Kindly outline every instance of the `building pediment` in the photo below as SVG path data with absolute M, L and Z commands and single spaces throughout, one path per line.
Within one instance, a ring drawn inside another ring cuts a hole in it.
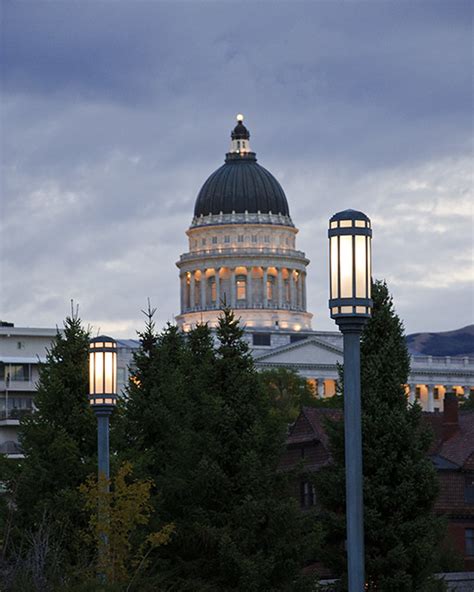
M 282 346 L 271 351 L 259 355 L 254 353 L 256 365 L 286 365 L 290 366 L 307 365 L 314 365 L 335 366 L 338 362 L 343 363 L 343 350 L 334 345 L 329 344 L 315 337 L 313 337 L 288 345 Z

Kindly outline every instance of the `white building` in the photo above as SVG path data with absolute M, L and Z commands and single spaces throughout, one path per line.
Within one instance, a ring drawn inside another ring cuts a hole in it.
M 191 224 L 187 232 L 190 247 L 178 260 L 181 294 L 181 311 L 175 320 L 185 332 L 200 321 L 215 326 L 223 302 L 231 306 L 241 319 L 258 368 L 293 368 L 310 381 L 316 396 L 326 397 L 334 395 L 338 364 L 343 362 L 342 335 L 339 331 L 330 332 L 313 330 L 311 326 L 312 315 L 306 308 L 306 277 L 309 261 L 304 253 L 296 249 L 297 229 L 292 221 L 285 193 L 273 175 L 257 163 L 256 156 L 250 147 L 250 135 L 239 115 L 238 122 L 231 134 L 231 145 L 224 164 L 207 179 L 198 195 Z M 16 328 L 3 323 L 0 327 L 0 452 L 18 455 L 17 434 L 20 415 L 34 411 L 34 394 L 38 373 L 37 362 L 45 360 L 46 350 L 56 333 L 56 329 Z M 474 357 L 449 357 L 412 356 L 407 395 L 411 402 L 417 398 L 425 411 L 442 411 L 444 392 L 453 390 L 466 397 L 474 383 Z M 118 382 L 122 388 L 128 381 L 128 368 L 138 344 L 137 340 L 118 340 Z

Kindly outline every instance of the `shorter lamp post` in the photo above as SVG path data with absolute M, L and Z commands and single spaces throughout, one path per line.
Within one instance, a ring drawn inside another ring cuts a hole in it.
M 106 336 L 100 336 L 90 340 L 89 355 L 89 401 L 97 418 L 98 426 L 98 485 L 105 488 L 99 494 L 99 524 L 103 524 L 107 517 L 106 510 L 101 500 L 103 494 L 108 492 L 110 472 L 109 463 L 109 418 L 115 406 L 117 397 L 117 374 L 116 370 L 117 364 L 117 344 L 115 340 Z M 102 532 L 99 545 L 99 565 L 103 565 L 103 558 L 107 555 L 108 541 L 106 534 Z M 99 576 L 105 582 L 106 576 L 101 569 Z
M 370 219 L 360 211 L 346 210 L 334 215 L 330 220 L 328 235 L 330 243 L 330 298 L 329 303 L 330 313 L 343 334 L 344 346 L 344 405 L 347 543 L 349 592 L 364 592 L 363 488 L 360 385 L 360 338 L 364 325 L 370 316 L 372 307 L 371 292 L 371 241 L 372 233 Z

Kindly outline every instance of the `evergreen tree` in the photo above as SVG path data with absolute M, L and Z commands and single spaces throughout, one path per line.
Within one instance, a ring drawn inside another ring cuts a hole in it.
M 46 362 L 40 365 L 35 405 L 37 409 L 34 414 L 21 420 L 18 436 L 25 456 L 20 462 L 17 477 L 9 483 L 15 500 L 14 528 L 18 539 L 28 531 L 32 532 L 46 524 L 48 528 L 48 536 L 61 541 L 61 547 L 71 561 L 78 549 L 74 548 L 78 541 L 74 534 L 86 523 L 78 488 L 88 475 L 96 470 L 96 421 L 88 403 L 88 356 L 89 334 L 82 326 L 77 314 L 73 314 L 65 319 L 63 332 L 58 331 L 46 358 Z
M 430 589 L 431 563 L 440 535 L 440 523 L 432 512 L 438 490 L 436 474 L 427 456 L 431 436 L 421 424 L 421 409 L 418 405 L 408 406 L 403 385 L 407 382 L 409 370 L 409 356 L 406 348 L 402 323 L 395 312 L 392 299 L 384 282 L 375 282 L 373 289 L 374 306 L 371 317 L 364 330 L 361 342 L 361 370 L 365 545 L 366 575 L 368 590 L 380 592 L 417 592 Z M 328 422 L 327 427 L 333 460 L 333 465 L 323 470 L 316 478 L 317 489 L 326 521 L 328 535 L 323 551 L 325 561 L 344 574 L 346 569 L 344 548 L 345 530 L 344 514 L 345 506 L 344 437 L 343 422 Z
M 296 371 L 283 368 L 275 368 L 277 369 L 266 370 L 259 373 L 260 378 L 264 389 L 266 391 L 276 415 L 280 417 L 285 424 L 293 423 L 298 416 L 303 406 L 315 406 L 317 401 L 306 379 L 298 374 Z
M 202 325 L 188 333 L 185 339 L 171 326 L 157 338 L 150 317 L 141 339 L 142 347 L 135 359 L 137 367 L 122 420 L 122 432 L 136 445 L 135 454 L 143 459 L 143 475 L 156 483 L 156 518 L 161 524 L 174 523 L 175 530 L 168 545 L 157 550 L 151 574 L 157 587 L 187 591 L 238 591 L 303 590 L 303 583 L 296 583 L 305 554 L 305 539 L 302 535 L 302 517 L 288 489 L 287 479 L 277 469 L 285 438 L 285 430 L 272 412 L 269 399 L 263 389 L 238 323 L 230 310 L 225 310 L 217 329 L 217 349 L 209 327 Z M 153 409 L 153 420 L 147 418 L 148 409 Z

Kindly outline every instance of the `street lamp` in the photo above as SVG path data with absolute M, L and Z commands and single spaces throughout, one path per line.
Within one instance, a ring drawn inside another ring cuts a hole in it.
M 110 475 L 109 464 L 109 418 L 115 406 L 117 397 L 117 380 L 116 376 L 117 360 L 117 344 L 115 340 L 106 336 L 100 336 L 90 340 L 89 355 L 89 400 L 98 421 L 98 476 L 108 480 Z
M 345 441 L 346 492 L 347 547 L 349 592 L 364 592 L 364 551 L 363 506 L 362 453 L 360 384 L 360 338 L 364 325 L 370 316 L 372 307 L 371 292 L 371 241 L 372 233 L 370 219 L 360 211 L 346 210 L 333 215 L 330 220 L 328 233 L 330 245 L 330 297 L 329 302 L 330 314 L 343 334 L 344 346 L 344 419 Z

